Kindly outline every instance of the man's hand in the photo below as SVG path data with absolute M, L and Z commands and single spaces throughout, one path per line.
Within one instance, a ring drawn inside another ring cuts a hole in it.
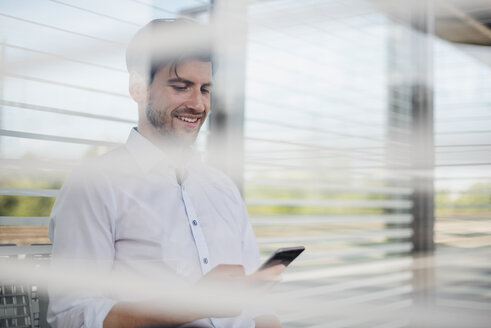
M 226 265 L 222 264 L 217 266 L 208 273 L 198 282 L 198 286 L 202 285 L 209 288 L 218 289 L 223 291 L 232 292 L 235 288 L 238 293 L 247 292 L 252 290 L 257 291 L 267 290 L 282 280 L 281 274 L 285 270 L 285 266 L 281 264 L 258 271 L 250 275 L 245 275 L 245 271 L 243 265 Z M 207 316 L 216 317 L 231 317 L 239 315 L 243 310 L 239 305 L 235 308 L 231 307 L 218 312 L 214 311 L 208 311 L 213 313 Z
M 282 274 L 286 267 L 282 264 L 279 264 L 257 271 L 246 278 L 255 284 L 260 286 L 271 287 L 275 285 L 282 280 Z
M 226 310 L 222 311 L 210 310 L 187 312 L 166 311 L 166 309 L 162 309 L 158 315 L 145 309 L 151 306 L 153 302 L 140 302 L 136 303 L 120 302 L 113 307 L 105 318 L 103 328 L 132 328 L 147 325 L 178 325 L 209 317 L 231 317 L 239 315 L 242 310 L 237 308 L 235 311 Z M 223 264 L 217 266 L 209 272 L 198 281 L 197 286 L 210 286 L 215 285 L 219 288 L 235 287 L 244 288 L 270 288 L 281 280 L 281 274 L 285 269 L 285 265 L 278 265 L 258 271 L 246 277 L 243 265 L 227 265 Z
M 254 317 L 255 324 L 255 328 L 282 328 L 281 323 L 278 318 L 274 315 L 262 315 L 255 318 Z
M 212 283 L 232 281 L 236 281 L 241 278 L 245 277 L 245 268 L 241 265 L 237 265 L 221 264 L 216 266 L 199 280 L 199 283 L 205 283 L 209 282 Z
M 286 268 L 283 264 L 279 264 L 274 266 L 258 271 L 248 276 L 248 279 L 251 279 L 255 285 L 270 288 L 282 280 L 282 274 Z M 254 318 L 256 328 L 282 328 L 281 324 L 279 320 L 275 315 L 270 314 L 266 314 Z
M 246 276 L 244 268 L 242 265 L 228 265 L 222 264 L 217 266 L 200 279 L 199 283 L 214 283 L 226 285 L 229 284 L 244 284 L 245 287 L 254 287 L 258 286 L 263 287 L 271 287 L 273 286 L 282 280 L 282 274 L 285 269 L 284 265 L 280 264 L 257 271 L 254 273 Z

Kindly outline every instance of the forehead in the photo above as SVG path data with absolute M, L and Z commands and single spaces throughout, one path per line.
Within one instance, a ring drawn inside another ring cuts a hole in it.
M 196 60 L 190 59 L 192 60 L 186 60 L 178 63 L 172 64 L 168 64 L 163 67 L 157 72 L 156 77 L 158 78 L 173 79 L 177 78 L 194 82 L 195 83 L 205 84 L 206 83 L 211 83 L 212 75 L 212 65 L 210 61 L 204 61 Z

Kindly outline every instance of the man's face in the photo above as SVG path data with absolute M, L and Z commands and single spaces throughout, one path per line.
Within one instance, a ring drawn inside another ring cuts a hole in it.
M 210 108 L 210 93 L 212 73 L 211 62 L 205 62 L 197 60 L 190 60 L 180 63 L 177 67 L 177 76 L 174 69 L 170 69 L 170 65 L 166 65 L 157 72 L 150 87 L 148 98 L 148 103 L 145 110 L 146 117 L 150 124 L 161 136 L 166 138 L 165 142 L 171 142 L 177 145 L 190 145 L 194 142 L 200 129 L 206 118 Z

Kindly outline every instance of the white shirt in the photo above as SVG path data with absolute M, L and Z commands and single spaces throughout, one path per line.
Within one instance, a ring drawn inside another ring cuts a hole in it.
M 136 260 L 161 262 L 179 275 L 190 281 L 195 281 L 219 264 L 242 264 L 248 273 L 254 272 L 260 264 L 259 252 L 242 198 L 233 182 L 220 172 L 205 165 L 195 157 L 188 162 L 180 185 L 174 168 L 163 152 L 133 129 L 126 144 L 95 160 L 74 172 L 66 181 L 52 211 L 49 231 L 53 246 L 53 264 L 58 260 L 67 259 L 81 262 L 88 260 L 109 271 L 121 266 L 138 273 L 141 267 Z M 88 327 L 101 328 L 108 312 L 117 301 L 108 295 L 95 294 L 80 298 L 51 290 L 47 321 L 54 327 Z M 216 318 L 199 320 L 199 327 L 254 327 L 254 321 L 245 315 L 233 318 Z

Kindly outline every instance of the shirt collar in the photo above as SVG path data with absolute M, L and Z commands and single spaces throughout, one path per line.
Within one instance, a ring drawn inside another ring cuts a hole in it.
M 137 163 L 140 168 L 145 172 L 149 172 L 153 168 L 159 165 L 165 164 L 171 168 L 173 165 L 166 154 L 146 138 L 138 132 L 137 128 L 135 127 L 131 129 L 125 146 Z M 199 153 L 192 148 L 192 153 L 186 167 L 197 165 L 201 160 Z

